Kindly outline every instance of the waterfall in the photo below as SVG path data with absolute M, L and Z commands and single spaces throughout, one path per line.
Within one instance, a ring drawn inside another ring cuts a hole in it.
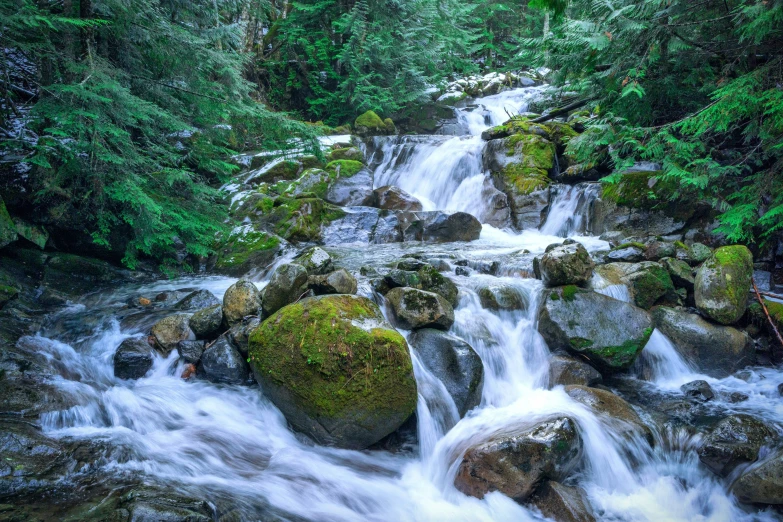
M 549 209 L 546 220 L 541 227 L 542 233 L 555 236 L 566 237 L 573 235 L 590 234 L 592 230 L 590 221 L 593 201 L 600 195 L 600 185 L 596 183 L 580 183 L 576 185 L 555 185 L 551 188 Z

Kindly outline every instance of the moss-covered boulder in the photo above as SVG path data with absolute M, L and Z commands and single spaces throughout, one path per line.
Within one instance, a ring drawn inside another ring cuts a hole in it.
M 387 118 L 384 120 L 373 111 L 369 110 L 355 119 L 354 128 L 357 135 L 362 136 L 391 135 L 396 133 L 396 128 L 391 119 Z
M 283 308 L 264 321 L 249 337 L 249 358 L 252 369 L 265 394 L 283 413 L 294 428 L 310 436 L 318 443 L 356 449 L 365 448 L 397 429 L 416 410 L 417 388 L 406 340 L 386 323 L 379 308 L 367 298 L 343 295 L 331 295 L 305 299 Z
M 260 230 L 251 225 L 243 225 L 232 230 L 230 234 L 224 240 L 219 243 L 214 267 L 216 271 L 234 276 L 241 276 L 253 270 L 262 270 L 270 266 L 278 255 L 288 246 L 287 242 L 275 234 Z
M 15 223 L 13 221 L 7 210 L 4 202 L 2 198 L 0 198 L 0 249 L 17 240 L 18 236 Z
M 586 285 L 592 276 L 594 263 L 586 249 L 579 242 L 557 246 L 548 250 L 538 261 L 541 278 L 548 287 L 553 287 L 567 285 Z
M 400 327 L 407 329 L 432 328 L 447 330 L 452 326 L 455 320 L 453 308 L 444 298 L 437 294 L 412 288 L 402 287 L 392 289 L 385 295 L 396 320 Z
M 34 244 L 43 251 L 49 238 L 49 232 L 42 226 L 32 224 L 19 218 L 14 218 L 13 220 L 16 228 L 17 234 L 22 238 Z
M 361 171 L 364 167 L 363 163 L 359 161 L 346 159 L 332 161 L 327 164 L 324 170 L 330 174 L 333 178 L 342 177 L 351 177 Z
M 320 240 L 323 227 L 335 220 L 345 216 L 345 212 L 338 207 L 332 205 L 317 197 L 304 197 L 295 199 L 280 197 L 275 202 L 275 206 L 261 219 L 261 223 L 277 235 L 287 240 L 296 241 L 315 241 Z
M 676 301 L 677 296 L 674 292 L 674 285 L 668 271 L 660 264 L 653 262 L 643 262 L 632 265 L 632 271 L 627 275 L 627 279 L 633 300 L 636 305 L 644 309 L 649 309 L 657 302 L 661 299 L 667 298 L 671 301 Z
M 753 272 L 753 257 L 751 253 L 745 246 L 739 245 L 718 248 L 699 268 L 696 275 L 694 288 L 695 304 L 700 313 L 713 320 L 723 324 L 732 324 L 738 321 L 745 313 Z
M 351 160 L 360 162 L 364 162 L 364 155 L 358 147 L 344 147 L 342 148 L 333 149 L 329 154 L 327 159 L 331 162 L 337 160 Z
M 417 274 L 418 278 L 421 283 L 421 289 L 435 293 L 445 298 L 453 307 L 457 306 L 459 298 L 458 297 L 459 291 L 455 283 L 450 279 L 439 272 L 431 264 L 425 264 L 417 270 Z
M 652 332 L 652 323 L 649 313 L 631 304 L 573 286 L 566 286 L 547 291 L 545 300 L 539 314 L 539 331 L 551 350 L 561 349 L 585 356 L 601 373 L 610 373 L 620 371 L 630 367 L 647 342 Z
M 660 260 L 661 265 L 667 270 L 673 282 L 677 287 L 684 288 L 689 291 L 693 290 L 695 282 L 694 271 L 686 262 L 672 257 L 666 257 Z

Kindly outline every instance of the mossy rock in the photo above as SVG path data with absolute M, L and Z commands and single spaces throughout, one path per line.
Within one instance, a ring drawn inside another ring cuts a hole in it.
M 398 428 L 415 410 L 417 402 L 417 388 L 406 340 L 386 323 L 379 308 L 368 298 L 344 295 L 328 295 L 303 300 L 283 308 L 264 321 L 249 337 L 249 361 L 257 380 L 261 384 L 265 394 L 283 413 L 294 428 L 310 436 L 318 443 L 354 449 L 366 448 Z
M 359 136 L 391 135 L 396 133 L 396 129 L 391 119 L 387 118 L 383 120 L 374 111 L 370 110 L 356 118 L 354 125 L 354 129 Z
M 282 181 L 291 181 L 296 179 L 303 170 L 303 166 L 299 161 L 293 160 L 283 160 L 269 168 L 263 173 L 253 177 L 253 182 L 260 183 L 268 183 L 273 184 Z
M 695 205 L 687 205 L 675 204 L 671 202 L 676 193 L 681 200 L 686 196 L 676 180 L 664 177 L 661 171 L 638 171 L 619 174 L 619 180 L 611 183 L 603 181 L 602 188 L 602 197 L 624 207 L 647 210 L 661 210 L 668 216 L 685 221 L 694 215 Z
M 276 205 L 270 214 L 264 218 L 264 223 L 270 226 L 275 233 L 286 240 L 301 241 L 315 241 L 320 240 L 322 227 L 345 215 L 345 212 L 338 207 L 329 204 L 319 198 L 308 197 L 293 199 L 280 197 L 275 201 Z
M 39 248 L 43 250 L 44 249 L 49 238 L 49 232 L 42 226 L 37 226 L 18 218 L 14 218 L 13 220 L 16 227 L 17 234 L 21 237 L 34 244 Z
M 579 135 L 579 133 L 575 130 L 571 124 L 559 122 L 554 122 L 550 121 L 544 125 L 549 129 L 550 139 L 558 146 L 566 146 L 571 139 Z
M 503 143 L 506 149 L 506 155 L 508 159 L 499 174 L 502 184 L 512 197 L 527 195 L 547 187 L 550 183 L 549 172 L 554 167 L 555 149 L 554 144 L 546 139 L 536 135 L 518 134 L 506 139 Z
M 14 287 L 6 285 L 0 284 L 0 310 L 9 302 L 18 296 L 18 289 Z
M 676 301 L 677 297 L 675 291 L 673 282 L 669 273 L 662 265 L 652 262 L 646 262 L 637 264 L 638 270 L 628 275 L 628 281 L 635 304 L 644 309 L 650 309 L 659 299 L 667 298 L 671 301 Z
M 325 169 L 333 178 L 340 177 L 351 177 L 364 168 L 363 163 L 359 161 L 346 159 L 339 160 L 335 160 L 330 162 L 326 165 Z
M 526 118 L 520 117 L 516 117 L 507 121 L 503 124 L 486 130 L 481 135 L 482 139 L 487 141 L 495 139 L 505 138 L 515 135 L 536 135 L 547 139 L 551 138 L 551 130 L 542 124 L 532 123 Z
M 254 229 L 251 225 L 246 225 L 233 230 L 226 239 L 217 248 L 218 253 L 215 265 L 215 270 L 228 275 L 241 276 L 254 269 L 263 269 L 270 265 L 285 246 L 286 242 L 274 234 Z
M 330 162 L 338 160 L 347 160 L 363 162 L 364 160 L 364 156 L 359 148 L 355 147 L 345 147 L 332 150 L 327 158 Z
M 699 268 L 695 279 L 694 290 L 695 304 L 701 314 L 721 324 L 732 324 L 738 321 L 745 312 L 753 274 L 753 257 L 750 251 L 744 245 L 735 245 L 718 248 Z
M 8 212 L 2 198 L 0 198 L 0 249 L 17 240 L 18 236 L 16 226 Z

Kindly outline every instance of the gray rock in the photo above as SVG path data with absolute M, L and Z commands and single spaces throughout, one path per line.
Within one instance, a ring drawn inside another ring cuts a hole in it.
M 586 249 L 579 242 L 555 247 L 549 250 L 540 258 L 539 263 L 541 278 L 548 287 L 567 285 L 586 285 L 591 278 L 594 264 Z
M 439 272 L 431 264 L 426 264 L 419 269 L 417 273 L 422 289 L 439 295 L 446 299 L 453 308 L 457 306 L 459 299 L 459 291 L 455 283 L 450 279 Z
M 307 285 L 316 295 L 337 294 L 356 294 L 358 287 L 356 278 L 344 269 L 340 269 L 326 275 L 318 276 L 309 276 Z
M 654 440 L 652 432 L 645 424 L 629 403 L 614 393 L 603 389 L 577 385 L 570 385 L 565 388 L 566 393 L 572 398 L 590 408 L 601 417 L 608 419 L 618 433 L 628 438 L 641 436 L 651 444 Z
M 389 210 L 414 211 L 423 211 L 422 203 L 414 197 L 398 187 L 387 185 L 373 190 L 372 206 L 382 209 Z
M 192 340 L 188 341 L 180 341 L 177 345 L 177 349 L 180 359 L 184 360 L 186 363 L 197 364 L 200 360 L 205 348 L 205 341 L 201 340 Z
M 492 440 L 468 449 L 463 458 L 456 475 L 455 485 L 462 493 L 482 499 L 489 492 L 498 491 L 517 501 L 523 501 L 532 495 L 540 482 L 546 479 L 553 480 L 564 480 L 581 461 L 582 455 L 582 441 L 575 422 L 567 417 L 559 417 L 541 423 L 522 431 Z
M 702 402 L 706 402 L 714 398 L 714 392 L 707 382 L 703 380 L 696 380 L 685 384 L 680 387 L 681 391 L 689 398 Z
M 686 262 L 670 257 L 662 258 L 660 262 L 668 272 L 674 284 L 678 287 L 684 288 L 689 291 L 692 291 L 694 287 L 695 281 L 693 270 Z
M 228 326 L 232 326 L 240 321 L 247 316 L 254 316 L 259 315 L 261 306 L 261 295 L 258 289 L 252 282 L 245 280 L 240 280 L 229 288 L 224 295 L 223 304 L 223 311 L 224 319 Z
M 18 239 L 18 235 L 15 224 L 8 212 L 4 202 L 0 197 L 0 249 L 12 243 Z
M 720 421 L 703 440 L 698 452 L 700 461 L 715 473 L 721 476 L 727 476 L 740 464 L 754 462 L 758 459 L 760 450 L 763 445 L 771 443 L 775 437 L 775 433 L 762 422 L 746 414 L 734 414 Z
M 645 253 L 645 258 L 650 261 L 658 261 L 664 258 L 675 256 L 675 246 L 672 242 L 658 241 L 657 240 L 648 244 Z
M 755 362 L 755 352 L 751 339 L 743 332 L 731 327 L 711 324 L 699 316 L 676 309 L 658 306 L 653 312 L 653 324 L 671 341 L 682 356 L 693 364 L 701 371 L 711 376 L 720 378 L 725 377 Z
M 332 263 L 332 258 L 328 253 L 319 247 L 311 247 L 295 258 L 296 263 L 304 267 L 309 275 L 319 275 L 327 273 L 331 271 Z
M 202 289 L 190 293 L 176 304 L 175 307 L 182 310 L 196 310 L 205 308 L 220 304 L 220 300 L 213 294 L 207 290 Z
M 146 339 L 141 338 L 129 338 L 122 342 L 115 353 L 113 359 L 115 377 L 122 379 L 138 379 L 144 376 L 151 368 L 153 364 L 155 355 L 153 349 L 149 344 Z
M 567 355 L 554 354 L 549 361 L 549 382 L 550 386 L 564 385 L 562 386 L 573 385 L 593 386 L 602 382 L 602 377 L 600 373 L 587 363 L 583 361 Z
M 738 321 L 745 312 L 753 273 L 753 256 L 745 246 L 739 245 L 718 248 L 699 268 L 696 275 L 694 289 L 695 304 L 700 313 L 713 320 L 722 324 L 732 324 Z
M 249 337 L 253 330 L 259 326 L 261 322 L 260 318 L 256 317 L 247 317 L 241 322 L 234 325 L 226 334 L 232 343 L 243 356 L 247 356 L 249 348 Z
M 480 197 L 485 209 L 481 214 L 476 216 L 481 223 L 486 223 L 498 228 L 506 228 L 512 225 L 510 208 L 507 195 L 495 187 L 489 178 L 486 178 L 482 187 Z M 539 223 L 540 221 L 540 209 L 539 211 Z M 534 226 L 537 227 L 538 223 Z
M 733 484 L 732 491 L 741 502 L 750 503 L 776 505 L 783 505 L 783 451 L 779 451 L 770 458 L 744 472 Z
M 407 329 L 432 328 L 447 330 L 453 325 L 455 319 L 452 306 L 441 296 L 431 292 L 410 288 L 396 288 L 391 290 L 386 294 L 386 298 L 400 327 Z
M 223 321 L 223 316 L 222 305 L 219 303 L 209 307 L 198 311 L 191 316 L 189 324 L 197 339 L 205 339 L 213 337 L 220 333 Z
M 307 291 L 308 277 L 307 271 L 302 265 L 292 263 L 279 265 L 272 275 L 268 284 L 264 289 L 262 301 L 262 308 L 265 315 L 269 316 L 281 308 L 298 300 Z
M 586 498 L 586 494 L 581 488 L 565 486 L 555 481 L 547 481 L 538 487 L 534 495 L 530 499 L 530 503 L 539 509 L 544 516 L 559 522 L 595 522 L 595 518 L 592 513 Z
M 220 337 L 209 347 L 202 353 L 200 370 L 202 375 L 211 382 L 237 385 L 246 384 L 249 377 L 249 368 L 245 359 L 225 335 Z
M 481 223 L 473 216 L 464 212 L 447 213 L 439 211 L 433 212 L 421 212 L 416 214 L 422 226 L 421 234 L 417 234 L 416 240 L 439 242 L 472 241 L 479 238 L 482 228 Z M 405 231 L 403 233 L 405 237 Z
M 368 169 L 364 168 L 352 176 L 348 177 L 340 177 L 330 184 L 324 199 L 330 203 L 341 206 L 363 206 L 370 205 L 373 200 L 373 175 Z
M 527 309 L 527 298 L 519 289 L 512 286 L 501 283 L 484 286 L 478 289 L 477 293 L 482 306 L 484 308 L 495 311 L 503 310 L 508 311 L 521 311 Z
M 645 253 L 641 248 L 634 246 L 627 246 L 629 247 L 620 248 L 613 250 L 607 254 L 607 260 L 615 262 L 626 262 L 633 263 L 643 261 L 645 258 Z
M 481 359 L 471 346 L 463 340 L 438 330 L 426 328 L 413 332 L 408 339 L 409 343 L 418 355 L 421 362 L 442 382 L 453 399 L 461 418 L 468 411 L 475 407 L 480 403 L 483 385 L 483 367 Z
M 163 318 L 151 327 L 151 334 L 154 338 L 156 347 L 160 352 L 167 356 L 177 345 L 180 341 L 187 340 L 196 340 L 194 332 L 189 328 L 189 316 L 184 314 L 178 314 Z

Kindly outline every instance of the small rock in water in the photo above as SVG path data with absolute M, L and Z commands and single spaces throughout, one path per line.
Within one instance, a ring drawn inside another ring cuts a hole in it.
M 313 247 L 306 250 L 306 251 L 295 258 L 296 263 L 304 267 L 307 271 L 308 275 L 321 275 L 329 272 L 332 264 L 332 258 L 328 253 L 319 247 Z
M 115 353 L 113 360 L 115 377 L 123 379 L 137 379 L 143 377 L 152 366 L 154 361 L 154 350 L 149 344 L 146 339 L 134 338 L 130 338 L 122 342 Z
M 339 294 L 355 294 L 358 288 L 356 279 L 348 272 L 343 268 L 322 276 L 310 276 L 308 279 L 308 286 L 316 295 Z
M 261 305 L 261 295 L 257 288 L 252 282 L 245 280 L 239 280 L 226 291 L 223 301 L 223 314 L 226 323 L 231 326 L 239 322 L 246 316 L 255 316 L 259 314 Z
M 559 522 L 596 522 L 592 514 L 588 504 L 585 500 L 585 493 L 581 488 L 566 486 L 555 481 L 548 481 L 539 486 L 529 503 L 537 507 L 546 517 Z
M 241 322 L 234 325 L 227 333 L 228 338 L 243 356 L 247 356 L 249 344 L 249 336 L 252 331 L 260 325 L 261 321 L 259 317 L 247 317 Z
M 783 397 L 783 383 L 780 383 L 777 388 L 779 395 Z
M 180 341 L 177 346 L 179 357 L 188 363 L 195 364 L 200 360 L 205 348 L 205 341 L 201 340 L 188 340 L 184 341 Z
M 680 389 L 687 397 L 704 402 L 708 401 L 714 398 L 714 392 L 708 383 L 703 380 L 696 380 L 682 385 Z
M 373 190 L 373 201 L 372 206 L 380 209 L 406 211 L 423 211 L 422 203 L 414 197 L 396 186 L 384 186 Z
M 433 328 L 447 330 L 453 325 L 455 319 L 453 309 L 447 300 L 438 294 L 410 288 L 394 288 L 385 296 L 399 325 L 404 329 Z
M 219 299 L 209 291 L 201 289 L 203 290 L 197 290 L 187 295 L 174 306 L 177 308 L 183 310 L 189 310 L 206 308 L 220 303 Z
M 195 340 L 196 338 L 194 333 L 189 326 L 189 316 L 182 314 L 178 314 L 163 318 L 154 325 L 151 329 L 151 335 L 155 338 L 155 347 L 165 355 L 167 355 L 174 349 L 180 341 L 187 340 Z
M 265 315 L 269 316 L 281 308 L 294 302 L 307 290 L 308 276 L 307 271 L 303 266 L 291 263 L 280 265 L 272 275 L 267 286 L 264 289 L 262 301 L 262 308 Z
M 730 393 L 727 397 L 727 401 L 731 403 L 739 403 L 748 400 L 749 396 L 744 393 L 735 391 Z
M 602 382 L 602 377 L 600 373 L 587 363 L 570 356 L 564 355 L 553 355 L 550 360 L 549 373 L 549 386 L 565 385 L 563 386 L 572 385 L 593 386 Z
M 247 383 L 250 371 L 245 359 L 225 335 L 216 339 L 215 343 L 205 350 L 201 358 L 201 369 L 206 379 L 212 382 L 238 385 Z
M 736 480 L 732 486 L 732 491 L 741 502 L 776 505 L 783 505 L 783 451 L 779 451 L 770 458 L 761 464 L 750 468 Z
M 189 323 L 190 327 L 198 339 L 206 339 L 218 334 L 222 326 L 223 318 L 222 307 L 220 303 L 198 311 L 191 316 Z
M 737 414 L 728 417 L 719 422 L 703 440 L 702 444 L 698 451 L 700 461 L 715 473 L 721 476 L 728 476 L 739 464 L 753 462 L 758 459 L 761 447 L 774 439 L 775 433 L 762 422 L 749 415 L 743 414 Z
M 567 285 L 576 285 L 583 286 L 590 280 L 594 266 L 593 262 L 584 246 L 578 243 L 571 243 L 556 246 L 545 253 L 539 260 L 539 266 L 541 277 L 547 287 L 553 287 Z
M 469 276 L 471 271 L 467 268 L 461 266 L 457 266 L 455 269 L 455 274 L 458 276 Z

